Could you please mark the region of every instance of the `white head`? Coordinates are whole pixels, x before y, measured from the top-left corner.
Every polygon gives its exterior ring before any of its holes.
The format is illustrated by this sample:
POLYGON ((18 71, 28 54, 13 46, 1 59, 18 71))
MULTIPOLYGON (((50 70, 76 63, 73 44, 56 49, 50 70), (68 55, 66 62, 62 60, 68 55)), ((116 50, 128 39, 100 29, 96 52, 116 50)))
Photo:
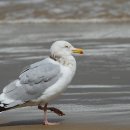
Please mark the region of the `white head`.
POLYGON ((56 58, 60 58, 64 57, 71 56, 73 52, 74 53, 83 54, 83 50, 78 48, 74 48, 69 42, 65 41, 57 41, 53 43, 51 47, 51 57, 56 58))

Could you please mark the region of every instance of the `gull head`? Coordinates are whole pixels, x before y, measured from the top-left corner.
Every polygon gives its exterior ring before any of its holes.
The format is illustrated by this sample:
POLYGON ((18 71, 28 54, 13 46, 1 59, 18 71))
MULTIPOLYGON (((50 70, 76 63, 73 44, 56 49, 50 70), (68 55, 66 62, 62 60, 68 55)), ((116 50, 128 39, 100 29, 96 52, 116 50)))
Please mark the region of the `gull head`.
POLYGON ((69 42, 65 41, 57 41, 53 43, 50 50, 51 50, 51 56, 54 58, 59 58, 69 56, 73 54, 73 53, 82 54, 83 54, 83 49, 73 47, 69 42))

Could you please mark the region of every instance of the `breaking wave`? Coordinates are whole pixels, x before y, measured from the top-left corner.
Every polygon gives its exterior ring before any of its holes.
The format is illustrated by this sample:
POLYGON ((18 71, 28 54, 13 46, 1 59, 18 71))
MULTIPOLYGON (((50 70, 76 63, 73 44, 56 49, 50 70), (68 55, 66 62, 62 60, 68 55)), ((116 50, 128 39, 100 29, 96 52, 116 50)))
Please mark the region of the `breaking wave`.
POLYGON ((6 0, 7 1, 1 0, 0 3, 0 22, 3 23, 27 23, 31 22, 32 23, 53 22, 80 22, 80 23, 84 22, 123 22, 130 21, 130 1, 128 0, 111 0, 107 1, 101 0, 92 0, 94 1, 86 0, 52 0, 12 0, 14 1, 6 0))

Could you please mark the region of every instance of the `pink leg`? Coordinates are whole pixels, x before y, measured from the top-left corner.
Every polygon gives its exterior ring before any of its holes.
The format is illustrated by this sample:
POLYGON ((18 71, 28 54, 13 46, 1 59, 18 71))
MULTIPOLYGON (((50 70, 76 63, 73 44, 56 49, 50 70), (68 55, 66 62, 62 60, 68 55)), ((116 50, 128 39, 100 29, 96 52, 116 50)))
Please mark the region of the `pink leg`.
POLYGON ((40 106, 37 107, 41 110, 44 110, 44 120, 43 124, 46 125, 58 125, 60 123, 54 123, 48 122, 47 113, 47 107, 48 103, 47 105, 46 103, 44 107, 40 106))

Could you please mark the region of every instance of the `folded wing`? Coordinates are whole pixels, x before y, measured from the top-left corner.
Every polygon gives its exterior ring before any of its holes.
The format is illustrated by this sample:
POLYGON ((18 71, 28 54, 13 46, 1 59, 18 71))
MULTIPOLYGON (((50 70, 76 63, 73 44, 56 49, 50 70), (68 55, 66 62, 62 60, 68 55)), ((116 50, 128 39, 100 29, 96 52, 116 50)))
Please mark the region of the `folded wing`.
POLYGON ((10 104, 20 104, 25 102, 31 100, 35 99, 41 96, 41 95, 45 90, 47 88, 54 84, 60 77, 61 75, 60 71, 60 67, 58 64, 54 64, 48 59, 46 59, 39 62, 33 64, 29 66, 25 69, 23 70, 18 79, 12 82, 3 89, 3 93, 0 96, 0 102, 4 104, 9 104, 5 106, 8 107, 13 106, 10 104))

